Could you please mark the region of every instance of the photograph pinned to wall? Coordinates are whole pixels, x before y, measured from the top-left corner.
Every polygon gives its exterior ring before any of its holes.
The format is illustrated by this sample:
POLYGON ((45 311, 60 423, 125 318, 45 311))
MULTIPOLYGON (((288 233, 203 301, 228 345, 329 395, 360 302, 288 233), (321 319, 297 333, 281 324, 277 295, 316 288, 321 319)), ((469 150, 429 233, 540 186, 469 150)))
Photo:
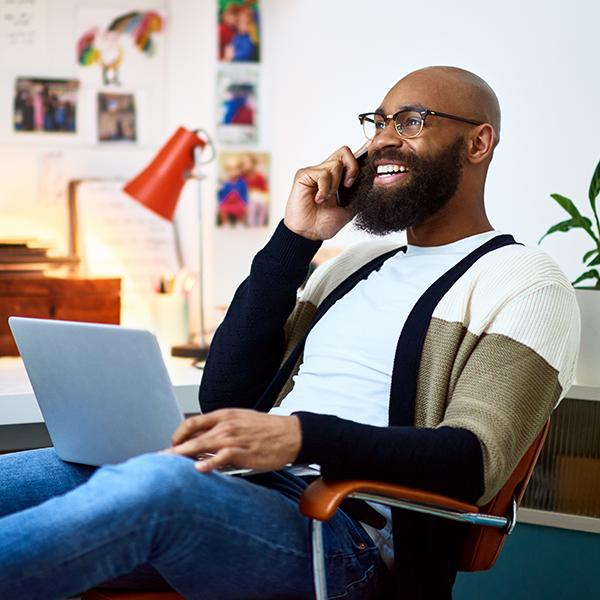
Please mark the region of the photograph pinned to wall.
POLYGON ((219 227, 263 227, 268 226, 270 197, 269 173, 270 159, 269 153, 257 152, 221 152, 218 159, 219 173, 218 203, 216 221, 219 227))
POLYGON ((98 141, 102 143, 105 142, 135 142, 137 139, 136 116, 136 107, 134 94, 99 92, 97 96, 98 104, 98 141))
POLYGON ((219 42, 219 60, 226 62, 260 62, 260 13, 258 0, 219 0, 218 38, 219 42))
POLYGON ((218 141, 224 144, 256 144, 258 140, 257 98, 258 94, 258 71, 249 70, 226 69, 220 71, 218 75, 217 94, 217 105, 219 113, 217 119, 218 124, 217 135, 218 141))
POLYGON ((80 80, 87 84, 119 85, 144 83, 159 75, 164 59, 156 60, 164 55, 164 41, 165 17, 160 11, 127 11, 123 9, 87 7, 80 7, 77 12, 76 25, 77 39, 76 56, 79 67, 80 80))
POLYGON ((76 133, 76 118, 79 81, 73 80, 18 78, 15 87, 13 119, 14 132, 69 133, 76 133))

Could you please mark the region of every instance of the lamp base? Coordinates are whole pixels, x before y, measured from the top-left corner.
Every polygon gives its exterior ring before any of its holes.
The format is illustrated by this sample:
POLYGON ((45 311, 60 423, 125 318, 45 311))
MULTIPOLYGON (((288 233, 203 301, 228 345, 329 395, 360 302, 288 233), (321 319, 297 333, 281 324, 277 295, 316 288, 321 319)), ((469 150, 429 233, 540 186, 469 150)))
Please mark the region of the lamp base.
POLYGON ((181 345, 173 346, 171 349, 171 355, 175 357, 191 358, 199 362, 205 362, 209 348, 194 344, 183 344, 181 345))

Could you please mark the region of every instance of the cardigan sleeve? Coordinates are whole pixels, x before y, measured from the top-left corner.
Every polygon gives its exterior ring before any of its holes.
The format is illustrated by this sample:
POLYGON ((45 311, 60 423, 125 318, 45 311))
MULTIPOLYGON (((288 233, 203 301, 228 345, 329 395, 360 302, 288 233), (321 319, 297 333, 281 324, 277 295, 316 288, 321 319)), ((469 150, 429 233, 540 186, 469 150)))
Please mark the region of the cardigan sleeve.
POLYGON ((298 411, 303 437, 302 447, 297 463, 315 463, 320 465, 323 476, 329 479, 360 479, 375 480, 409 486, 451 496, 469 502, 474 502, 482 495, 484 483, 483 456, 478 438, 468 430, 449 427, 442 427, 434 429, 409 427, 379 427, 361 424, 333 416, 298 411))
POLYGON ((249 276, 238 288, 223 322, 216 331, 212 341, 201 381, 199 396, 201 410, 205 412, 221 408, 239 407, 250 408, 254 406, 278 369, 284 354, 285 346, 284 326, 296 303, 298 289, 306 279, 311 261, 321 244, 304 238, 292 232, 281 221, 270 241, 254 258, 249 276))
POLYGON ((432 349, 437 356, 455 357, 453 368, 449 370, 448 387, 439 384, 445 369, 430 361, 422 369, 432 386, 426 388, 422 404, 432 403, 436 388, 449 389, 444 413, 427 426, 378 428, 356 424, 332 416, 298 413, 302 425, 303 445, 298 461, 320 463, 324 476, 331 478, 367 478, 418 487, 484 505, 497 493, 571 384, 577 353, 579 334, 579 313, 572 289, 567 283, 559 281, 533 286, 505 301, 500 297, 497 310, 491 310, 482 302, 473 302, 472 321, 484 322, 484 318, 476 319, 478 310, 488 316, 485 328, 476 334, 460 331, 461 348, 450 347, 451 335, 438 324, 434 327, 427 353, 432 349))

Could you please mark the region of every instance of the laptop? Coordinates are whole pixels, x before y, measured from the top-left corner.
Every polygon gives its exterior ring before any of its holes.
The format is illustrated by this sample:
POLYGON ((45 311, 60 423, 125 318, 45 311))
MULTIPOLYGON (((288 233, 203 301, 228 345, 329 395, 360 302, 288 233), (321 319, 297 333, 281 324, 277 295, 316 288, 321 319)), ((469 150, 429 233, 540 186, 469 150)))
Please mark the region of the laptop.
POLYGON ((97 466, 119 463, 140 454, 161 450, 170 446, 172 434, 183 419, 156 337, 149 331, 112 325, 16 317, 9 317, 9 323, 55 449, 61 460, 97 466))

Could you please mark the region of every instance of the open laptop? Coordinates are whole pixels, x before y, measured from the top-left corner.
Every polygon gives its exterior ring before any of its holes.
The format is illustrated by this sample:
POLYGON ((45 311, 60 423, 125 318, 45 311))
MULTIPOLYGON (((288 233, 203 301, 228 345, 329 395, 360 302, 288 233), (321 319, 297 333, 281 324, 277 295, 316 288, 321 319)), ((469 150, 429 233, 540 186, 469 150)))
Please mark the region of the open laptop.
POLYGON ((161 450, 171 445, 171 436, 183 418, 155 336, 150 331, 126 328, 121 326, 17 317, 9 317, 9 324, 25 366, 46 425, 58 456, 66 461, 95 465, 114 464, 144 453, 161 450))

